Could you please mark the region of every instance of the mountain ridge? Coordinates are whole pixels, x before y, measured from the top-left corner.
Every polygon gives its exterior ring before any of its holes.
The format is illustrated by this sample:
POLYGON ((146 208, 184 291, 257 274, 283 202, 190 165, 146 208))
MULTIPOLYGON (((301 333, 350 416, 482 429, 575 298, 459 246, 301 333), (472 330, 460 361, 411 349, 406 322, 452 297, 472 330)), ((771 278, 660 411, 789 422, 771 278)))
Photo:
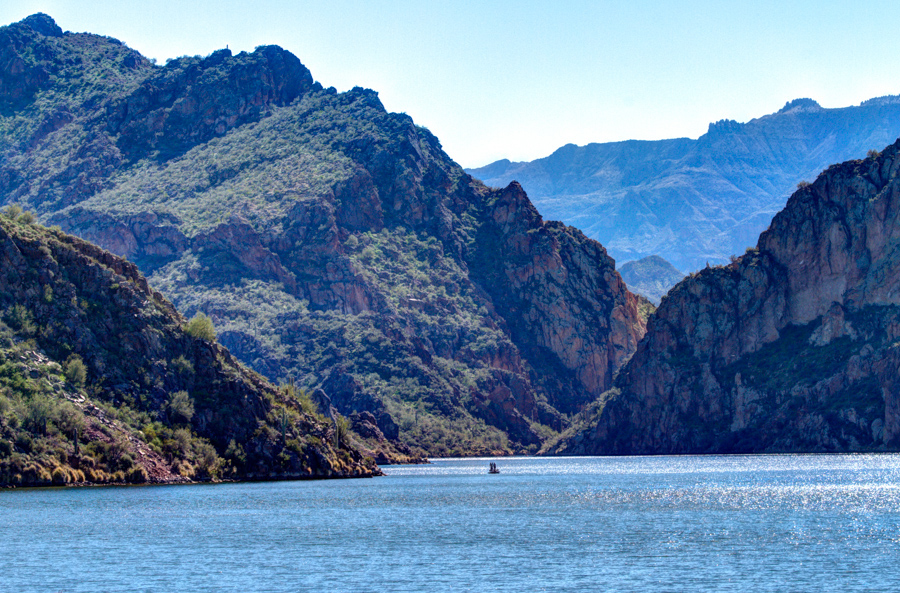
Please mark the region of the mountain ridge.
POLYGON ((645 328, 636 297, 627 291, 604 248, 573 228, 543 220, 517 183, 495 191, 472 179, 444 153, 437 138, 406 115, 387 113, 375 92, 357 87, 343 94, 314 82, 303 65, 273 45, 248 53, 184 57, 156 67, 120 43, 83 33, 48 38, 21 23, 0 29, 0 42, 29 69, 53 74, 39 80, 32 98, 0 121, 0 201, 21 203, 49 222, 133 260, 154 285, 188 315, 201 310, 215 321, 221 341, 240 359, 275 381, 292 379, 310 391, 323 387, 340 413, 371 412, 382 432, 419 455, 489 454, 533 451, 568 422, 568 417, 609 386, 616 371, 632 353, 645 328))
POLYGON ((498 162, 466 171, 490 185, 504 185, 514 179, 521 183, 543 215, 581 228, 589 237, 599 240, 619 263, 659 254, 681 270, 698 270, 707 264, 725 264, 731 255, 740 255, 767 226, 799 182, 811 179, 830 164, 864 156, 867 151, 891 143, 900 133, 900 96, 886 96, 862 102, 858 107, 823 108, 811 99, 790 100, 780 111, 740 123, 729 119, 711 123, 707 133, 694 140, 686 138, 652 141, 629 141, 563 146, 545 158, 523 163, 498 162))

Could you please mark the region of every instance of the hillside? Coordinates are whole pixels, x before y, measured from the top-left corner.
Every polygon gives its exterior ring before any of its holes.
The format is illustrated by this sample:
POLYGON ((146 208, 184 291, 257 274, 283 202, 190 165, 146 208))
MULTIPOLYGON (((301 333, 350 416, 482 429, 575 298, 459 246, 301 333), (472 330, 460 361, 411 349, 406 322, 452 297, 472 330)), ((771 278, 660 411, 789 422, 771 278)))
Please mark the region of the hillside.
POLYGON ((265 479, 375 475, 377 467, 334 433, 335 427, 321 418, 308 399, 276 389, 261 377, 241 365, 213 339, 201 320, 186 321, 137 271, 135 266, 81 240, 35 224, 30 214, 11 208, 0 216, 0 313, 0 486, 77 483, 140 482, 170 483, 204 479, 265 479))
POLYGON ((647 297, 654 305, 658 306, 662 297, 676 284, 682 279, 685 275, 660 256, 649 256, 638 260, 630 261, 620 266, 618 270, 623 280, 631 291, 647 297))
POLYGON ((158 67, 115 39, 63 32, 44 14, 0 29, 0 114, 0 203, 17 203, 37 212, 41 220, 96 243, 132 261, 164 295, 189 316, 200 310, 214 319, 220 342, 242 361, 277 383, 292 380, 309 392, 321 388, 342 415, 368 412, 379 430, 416 454, 441 455, 529 452, 567 425, 569 417, 611 385, 613 374, 630 357, 645 329, 636 297, 627 291, 604 248, 571 227, 542 220, 518 183, 492 190, 470 177, 442 151, 438 139, 403 114, 387 113, 374 91, 357 88, 343 94, 321 86, 295 56, 273 45, 234 55, 224 49, 205 57, 183 57, 158 67))
POLYGON ((582 229, 586 235, 603 243, 617 262, 622 263, 652 255, 660 255, 680 270, 695 271, 708 264, 726 264, 731 255, 741 255, 779 212, 799 182, 812 180, 819 172, 831 164, 865 156, 868 150, 891 144, 900 134, 900 96, 872 99, 854 107, 826 109, 809 99, 792 100, 779 111, 742 124, 728 119, 710 124, 708 132, 696 140, 686 139, 639 141, 563 146, 548 157, 529 162, 500 161, 468 172, 491 186, 503 187, 514 179, 521 183, 542 215, 582 229))
POLYGON ((633 358, 617 377, 615 388, 604 394, 550 450, 561 454, 597 454, 900 451, 900 245, 900 140, 877 155, 832 166, 794 194, 753 249, 726 266, 701 270, 676 286, 662 302, 633 358))

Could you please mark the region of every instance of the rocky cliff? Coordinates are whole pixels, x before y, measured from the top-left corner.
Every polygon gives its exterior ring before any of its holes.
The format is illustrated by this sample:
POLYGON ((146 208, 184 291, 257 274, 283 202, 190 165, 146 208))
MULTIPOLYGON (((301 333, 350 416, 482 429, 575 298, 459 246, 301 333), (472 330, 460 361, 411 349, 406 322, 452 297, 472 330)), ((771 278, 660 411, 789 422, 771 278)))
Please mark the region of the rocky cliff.
POLYGON ((619 263, 654 255, 662 256, 680 270, 695 271, 708 264, 724 264, 753 244, 801 181, 810 180, 830 164, 864 156, 868 150, 884 146, 900 136, 900 96, 875 98, 853 107, 826 109, 809 99, 792 100, 777 112, 743 123, 724 120, 710 124, 708 132, 697 139, 681 139, 566 145, 547 157, 523 164, 501 161, 467 172, 493 186, 504 186, 514 179, 521 183, 542 215, 581 228, 586 235, 603 243, 619 263))
POLYGON ((32 207, 42 219, 132 260, 163 294, 189 315, 201 310, 213 319, 221 341, 241 360, 273 380, 324 391, 340 414, 369 413, 381 434, 420 454, 438 455, 532 451, 567 423, 567 417, 609 387, 614 373, 633 352, 645 328, 634 296, 627 291, 604 249, 574 229, 542 220, 518 184, 494 190, 472 179, 441 150, 440 141, 406 115, 387 113, 374 91, 357 88, 343 94, 320 86, 294 56, 274 46, 232 56, 228 51, 153 65, 117 41, 86 34, 47 33, 53 20, 39 15, 0 30, 8 77, 30 69, 47 73, 26 96, 6 86, 0 139, 0 201, 32 207))
POLYGON ((758 246, 726 266, 704 269, 681 282, 664 298, 633 358, 618 377, 615 389, 606 393, 582 419, 582 426, 566 435, 551 450, 568 454, 899 450, 900 442, 900 274, 900 141, 878 154, 830 167, 795 193, 759 239, 758 246))
POLYGON ((310 405, 273 387, 259 375, 243 367, 224 348, 195 330, 158 292, 154 292, 132 264, 79 239, 36 225, 30 215, 13 208, 0 215, 0 372, 0 486, 122 482, 180 482, 202 479, 268 479, 367 476, 378 474, 377 466, 335 435, 334 423, 324 422, 310 405))

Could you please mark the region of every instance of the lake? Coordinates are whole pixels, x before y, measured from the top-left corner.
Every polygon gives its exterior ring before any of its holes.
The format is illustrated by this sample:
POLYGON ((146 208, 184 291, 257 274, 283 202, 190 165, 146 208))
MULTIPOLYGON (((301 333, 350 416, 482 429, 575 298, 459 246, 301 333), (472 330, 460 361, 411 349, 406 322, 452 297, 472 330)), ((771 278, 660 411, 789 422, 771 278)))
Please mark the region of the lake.
POLYGON ((124 592, 453 591, 886 591, 900 588, 900 455, 774 455, 762 456, 447 459, 420 466, 387 466, 385 477, 372 479, 203 485, 13 490, 0 491, 0 591, 124 592), (487 474, 490 460, 499 463, 500 475, 487 474))

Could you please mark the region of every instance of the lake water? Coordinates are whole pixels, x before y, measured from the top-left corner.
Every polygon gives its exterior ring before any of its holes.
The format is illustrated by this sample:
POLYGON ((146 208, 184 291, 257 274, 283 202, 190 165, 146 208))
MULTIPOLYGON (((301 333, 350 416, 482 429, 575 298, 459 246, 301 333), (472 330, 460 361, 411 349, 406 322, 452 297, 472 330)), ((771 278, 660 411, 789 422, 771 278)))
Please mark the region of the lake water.
POLYGON ((377 479, 180 486, 0 491, 0 591, 128 592, 461 591, 900 591, 900 455, 781 455, 539 459, 521 458, 436 460, 432 465, 386 467, 387 476, 377 479), (502 474, 487 475, 489 461, 497 461, 502 474))

